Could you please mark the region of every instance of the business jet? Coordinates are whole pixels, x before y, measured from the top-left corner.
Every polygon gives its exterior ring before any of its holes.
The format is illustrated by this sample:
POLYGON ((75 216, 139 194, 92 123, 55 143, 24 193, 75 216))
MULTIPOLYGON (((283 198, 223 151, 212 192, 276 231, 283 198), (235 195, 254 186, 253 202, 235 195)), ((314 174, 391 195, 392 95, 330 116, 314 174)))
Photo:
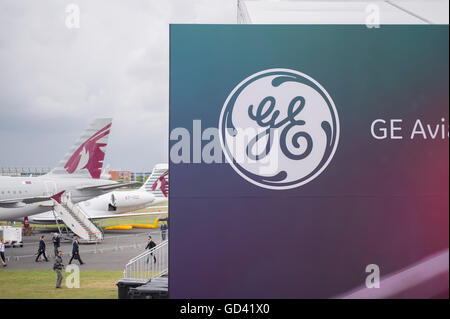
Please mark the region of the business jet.
POLYGON ((52 199, 56 194, 64 192, 70 193, 72 202, 75 203, 82 202, 109 192, 115 189, 136 184, 134 183, 118 183, 114 181, 101 179, 103 162, 113 119, 95 119, 55 169, 45 175, 36 177, 12 177, 0 176, 0 220, 9 221, 49 211, 54 207, 52 199))
MULTIPOLYGON (((93 220, 114 218, 128 216, 160 215, 162 211, 133 213, 135 211, 146 208, 152 208, 160 210, 167 211, 167 205, 161 206, 156 206, 167 203, 168 191, 168 164, 157 164, 153 169, 151 174, 142 187, 136 190, 120 191, 114 191, 86 201, 78 203, 78 207, 86 214, 89 219, 93 220)), ((29 221, 35 224, 50 224, 55 223, 55 216, 52 211, 28 217, 29 221)))

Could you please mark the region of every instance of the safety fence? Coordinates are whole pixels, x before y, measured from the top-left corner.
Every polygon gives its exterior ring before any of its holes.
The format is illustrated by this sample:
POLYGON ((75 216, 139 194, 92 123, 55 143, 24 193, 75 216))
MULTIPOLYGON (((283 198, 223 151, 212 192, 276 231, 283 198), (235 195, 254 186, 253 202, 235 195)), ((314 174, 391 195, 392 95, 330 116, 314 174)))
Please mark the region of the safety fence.
POLYGON ((164 241, 159 244, 151 249, 147 251, 142 253, 129 261, 125 268, 124 273, 124 279, 130 280, 137 281, 147 282, 153 278, 162 276, 168 274, 168 241, 164 241))
MULTIPOLYGON (((149 234, 156 243, 163 242, 163 234, 159 231, 146 232, 135 234, 131 234, 112 236, 107 236, 102 240, 104 241, 91 244, 84 244, 80 245, 80 252, 83 254, 101 254, 107 252, 122 251, 131 249, 140 250, 144 249, 147 244, 147 238, 149 234)), ((18 247, 12 248, 13 247, 8 247, 5 252, 6 262, 19 261, 28 258, 36 258, 39 244, 37 241, 33 243, 24 243, 22 248, 18 247), (31 254, 23 254, 24 247, 28 252, 31 247, 35 247, 35 252, 31 254)), ((71 242, 62 242, 60 249, 65 256, 71 255, 72 247, 71 242)), ((50 239, 46 239, 46 253, 47 257, 54 257, 54 247, 50 239)), ((167 242, 168 235, 168 231, 165 231, 164 237, 167 242)))

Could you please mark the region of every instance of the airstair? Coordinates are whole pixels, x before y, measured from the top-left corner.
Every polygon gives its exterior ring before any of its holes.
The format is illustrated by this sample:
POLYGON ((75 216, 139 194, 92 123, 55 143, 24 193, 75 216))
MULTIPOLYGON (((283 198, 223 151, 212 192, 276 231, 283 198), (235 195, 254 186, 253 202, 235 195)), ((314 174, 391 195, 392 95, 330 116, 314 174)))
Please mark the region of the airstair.
POLYGON ((55 219, 58 220, 58 219, 62 220, 67 227, 75 234, 81 239, 81 242, 89 243, 93 243, 98 242, 103 240, 103 233, 97 227, 80 208, 71 201, 70 196, 65 193, 59 198, 53 199, 54 207, 55 219))

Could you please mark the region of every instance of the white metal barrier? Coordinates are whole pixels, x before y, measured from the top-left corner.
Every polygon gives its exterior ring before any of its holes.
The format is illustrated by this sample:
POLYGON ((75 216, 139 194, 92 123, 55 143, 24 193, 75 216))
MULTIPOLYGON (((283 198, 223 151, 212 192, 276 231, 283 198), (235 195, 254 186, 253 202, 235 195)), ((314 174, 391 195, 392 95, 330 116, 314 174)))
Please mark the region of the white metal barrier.
POLYGON ((166 240, 159 244, 153 248, 137 256, 130 260, 126 266, 124 272, 124 278, 137 281, 147 282, 153 278, 162 276, 168 274, 168 241, 166 240))

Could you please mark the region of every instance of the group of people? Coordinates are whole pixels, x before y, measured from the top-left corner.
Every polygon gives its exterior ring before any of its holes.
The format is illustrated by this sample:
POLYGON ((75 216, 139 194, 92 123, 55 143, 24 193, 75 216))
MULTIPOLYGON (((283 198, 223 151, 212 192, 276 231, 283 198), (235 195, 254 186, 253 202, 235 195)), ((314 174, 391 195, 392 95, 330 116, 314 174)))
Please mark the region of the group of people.
MULTIPOLYGON (((40 262, 40 258, 42 255, 47 263, 49 261, 46 255, 46 248, 45 237, 43 234, 40 238, 38 252, 36 257, 35 262, 40 262)), ((79 261, 80 265, 84 264, 81 259, 79 251, 79 238, 80 237, 76 236, 72 247, 72 256, 69 262, 70 265, 74 258, 75 259, 79 261)), ((54 248, 54 253, 55 257, 57 257, 60 251, 59 252, 60 242, 60 237, 58 233, 54 233, 52 240, 54 248)))
MULTIPOLYGON (((57 274, 56 288, 61 288, 63 278, 63 274, 62 272, 64 268, 63 257, 62 251, 59 250, 60 244, 60 237, 58 233, 55 233, 52 239, 53 245, 54 246, 55 262, 53 266, 53 270, 55 270, 57 274)), ((80 237, 76 236, 72 246, 72 255, 69 264, 75 259, 79 261, 80 265, 83 265, 84 263, 81 259, 79 249, 79 238, 80 237)), ((38 251, 37 256, 34 262, 39 262, 42 255, 47 263, 49 261, 45 253, 46 251, 45 237, 43 234, 40 238, 38 251)))
MULTIPOLYGON (((56 288, 61 288, 63 277, 62 271, 64 270, 63 255, 60 249, 61 241, 59 233, 55 233, 52 238, 53 247, 54 249, 55 261, 53 267, 57 274, 56 288)), ((42 256, 46 262, 50 262, 46 254, 46 248, 45 237, 43 234, 40 238, 38 250, 35 262, 40 262, 42 256)), ((76 236, 72 246, 72 255, 70 259, 68 264, 70 265, 74 259, 79 261, 80 266, 85 263, 81 260, 79 249, 79 238, 80 237, 76 236)), ((0 260, 4 266, 2 267, 7 267, 6 260, 4 253, 5 251, 5 241, 0 237, 0 260)), ((151 235, 149 235, 147 244, 145 249, 151 249, 155 247, 156 243, 152 239, 151 235)), ((163 224, 161 227, 161 235, 163 242, 166 238, 167 230, 167 225, 163 224)), ((156 263, 156 257, 151 253, 154 263, 156 263)))

